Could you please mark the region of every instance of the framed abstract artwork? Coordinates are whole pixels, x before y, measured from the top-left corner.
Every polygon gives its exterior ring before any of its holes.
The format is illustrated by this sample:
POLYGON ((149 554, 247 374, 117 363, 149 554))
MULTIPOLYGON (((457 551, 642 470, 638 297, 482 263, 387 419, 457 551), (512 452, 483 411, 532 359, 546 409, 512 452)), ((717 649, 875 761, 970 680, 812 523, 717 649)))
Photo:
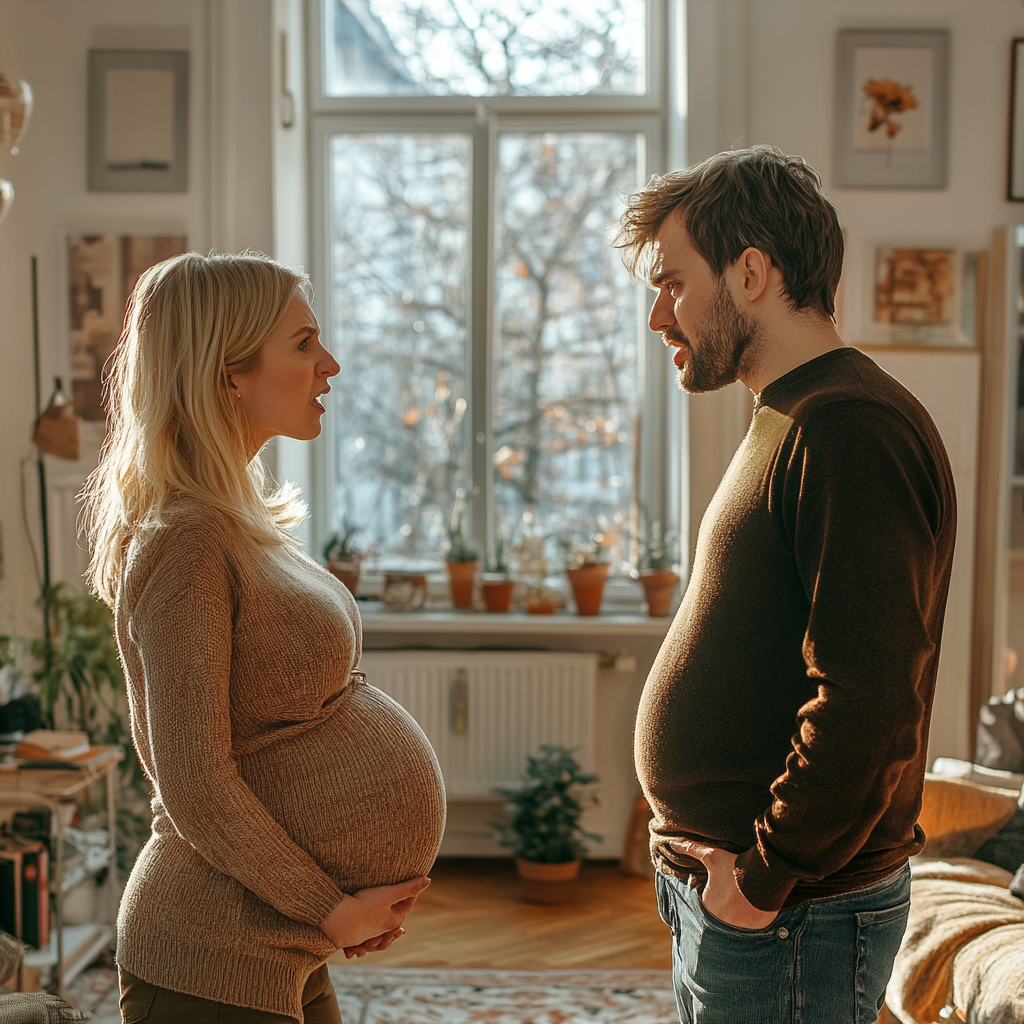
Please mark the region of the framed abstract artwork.
POLYGON ((879 31, 841 30, 837 38, 835 107, 834 185, 846 188, 899 189, 940 189, 946 187, 948 168, 950 33, 944 30, 912 31, 879 31))
POLYGON ((967 250, 955 244, 906 242, 902 241, 869 243, 866 247, 868 292, 864 318, 864 340, 870 344, 918 348, 970 348, 976 346, 980 315, 979 296, 984 286, 985 262, 983 253, 967 250))
POLYGON ((87 178, 89 191, 188 191, 188 135, 189 51, 183 50, 95 50, 88 51, 88 151, 87 178))
POLYGON ((158 234, 68 231, 65 236, 65 267, 67 344, 74 412, 87 421, 103 421, 106 415, 102 407, 103 368, 113 351, 124 326, 127 301, 140 276, 156 263, 186 251, 185 234, 169 232, 158 234))

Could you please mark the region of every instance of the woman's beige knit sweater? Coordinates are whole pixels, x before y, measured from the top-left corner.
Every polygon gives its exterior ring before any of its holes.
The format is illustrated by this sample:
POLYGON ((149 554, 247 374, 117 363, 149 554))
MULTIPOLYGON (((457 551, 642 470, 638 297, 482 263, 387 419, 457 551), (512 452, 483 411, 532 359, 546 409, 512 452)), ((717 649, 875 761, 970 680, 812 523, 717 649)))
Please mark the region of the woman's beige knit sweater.
POLYGON ((225 515, 203 506, 184 502, 165 522, 132 543, 115 610, 115 626, 128 685, 132 735, 143 766, 154 786, 153 831, 131 874, 118 916, 118 964, 149 983, 198 997, 302 1018, 301 995, 306 978, 336 950, 318 926, 347 892, 424 875, 436 857, 444 827, 445 801, 439 766, 427 739, 405 709, 352 673, 361 654, 361 628, 355 602, 345 587, 307 557, 287 548, 264 548, 242 540, 225 515))

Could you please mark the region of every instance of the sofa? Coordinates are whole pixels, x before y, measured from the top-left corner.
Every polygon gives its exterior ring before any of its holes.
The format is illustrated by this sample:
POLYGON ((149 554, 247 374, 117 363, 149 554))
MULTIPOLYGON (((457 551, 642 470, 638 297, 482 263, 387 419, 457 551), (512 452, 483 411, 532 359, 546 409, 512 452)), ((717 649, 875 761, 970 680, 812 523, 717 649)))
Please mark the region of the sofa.
POLYGON ((1024 1024, 1024 898, 1024 870, 1015 875, 1024 863, 1024 798, 1021 793, 1024 776, 982 768, 951 759, 940 759, 926 779, 920 821, 929 839, 921 855, 910 861, 913 876, 910 919, 886 994, 886 1011, 881 1020, 906 1024, 934 1024, 946 1021, 966 1021, 972 1024, 1024 1024))

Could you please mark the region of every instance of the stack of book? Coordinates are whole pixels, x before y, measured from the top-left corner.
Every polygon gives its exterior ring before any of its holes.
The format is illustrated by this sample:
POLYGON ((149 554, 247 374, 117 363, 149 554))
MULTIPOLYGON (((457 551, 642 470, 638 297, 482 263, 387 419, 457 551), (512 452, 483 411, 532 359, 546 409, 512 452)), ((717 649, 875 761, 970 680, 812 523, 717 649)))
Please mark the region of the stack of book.
POLYGON ((49 861, 46 845, 38 840, 29 840, 15 836, 5 836, 0 839, 0 927, 30 946, 38 949, 48 945, 50 938, 49 861))

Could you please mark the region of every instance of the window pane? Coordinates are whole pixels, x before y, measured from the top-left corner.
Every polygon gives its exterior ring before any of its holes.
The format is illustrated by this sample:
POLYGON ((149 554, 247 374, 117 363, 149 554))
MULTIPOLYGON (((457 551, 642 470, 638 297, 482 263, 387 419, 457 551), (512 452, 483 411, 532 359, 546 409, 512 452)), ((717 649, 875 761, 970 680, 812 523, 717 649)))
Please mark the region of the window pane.
POLYGON ((399 559, 436 561, 442 548, 444 516, 465 476, 467 264, 471 139, 461 134, 356 134, 334 136, 331 141, 331 307, 333 344, 342 369, 335 382, 335 515, 339 523, 346 517, 361 527, 360 544, 376 543, 399 559))
POLYGON ((540 0, 323 0, 326 5, 327 94, 336 96, 465 95, 561 96, 593 94, 643 94, 645 87, 645 0, 563 0, 556 4, 540 0))
POLYGON ((609 230, 623 209, 619 196, 637 190, 642 138, 637 133, 564 133, 503 134, 499 140, 497 259, 497 402, 493 412, 495 491, 503 523, 516 522, 525 510, 533 510, 546 534, 584 538, 631 519, 636 487, 638 399, 638 293, 609 242, 609 230))

